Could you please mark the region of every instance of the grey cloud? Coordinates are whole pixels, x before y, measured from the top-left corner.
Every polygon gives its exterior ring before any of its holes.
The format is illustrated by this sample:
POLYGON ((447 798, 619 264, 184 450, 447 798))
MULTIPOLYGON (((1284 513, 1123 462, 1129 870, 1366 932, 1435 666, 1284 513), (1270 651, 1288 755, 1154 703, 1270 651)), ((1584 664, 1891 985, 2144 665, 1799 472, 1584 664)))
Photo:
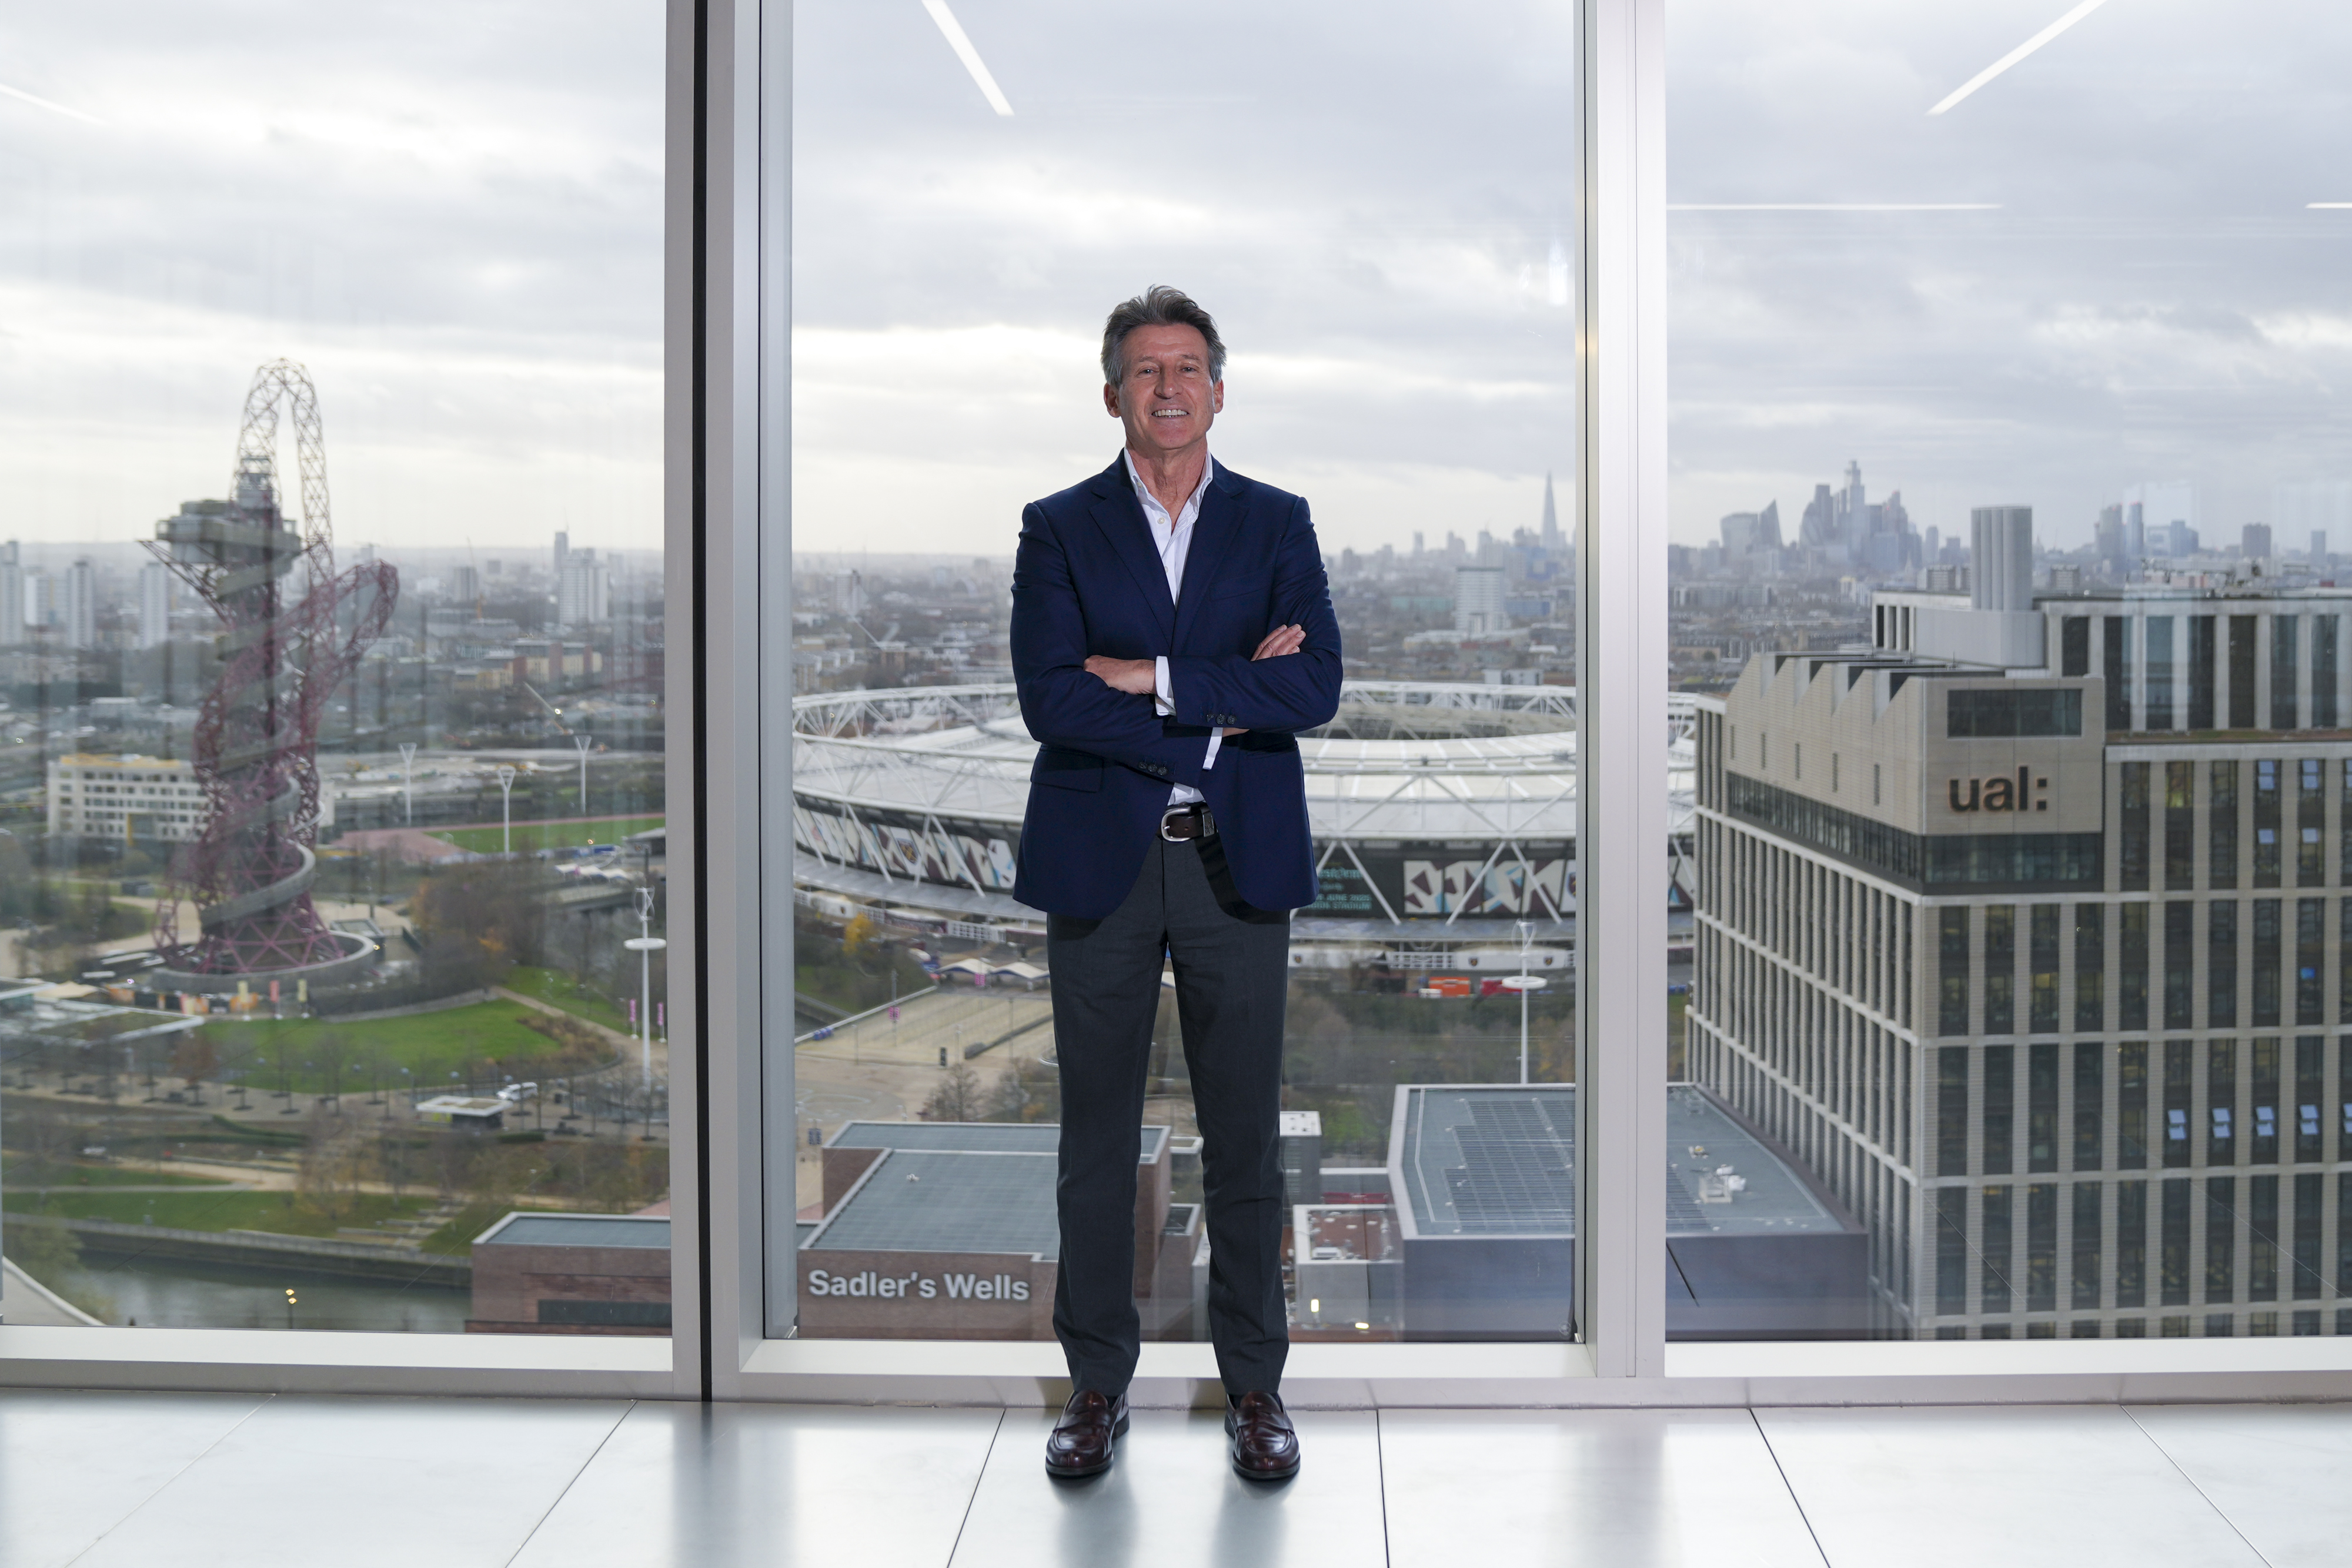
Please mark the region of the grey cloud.
POLYGON ((1670 14, 1670 161, 1676 202, 1992 202, 2000 212, 1866 214, 1677 213, 1672 221, 1675 521, 1677 538, 1708 538, 1718 514, 1793 496, 1856 456, 1877 490, 1900 486, 1917 521, 1963 527, 1968 506, 2008 498, 2034 502, 2044 538, 2074 544, 2124 486, 2179 474, 2194 476, 2209 538, 2268 514, 2276 484, 2352 470, 2341 436, 2352 333, 2305 325, 2352 322, 2351 217, 2305 210, 2339 187, 2352 111, 2339 67, 2352 43, 2352 15, 2312 0, 2237 12, 2221 27, 2210 7, 2161 0, 2105 7, 1942 118, 1925 108, 2055 15, 2042 0, 1930 9, 1831 0, 1762 7, 1716 0, 1679 0, 1670 14))

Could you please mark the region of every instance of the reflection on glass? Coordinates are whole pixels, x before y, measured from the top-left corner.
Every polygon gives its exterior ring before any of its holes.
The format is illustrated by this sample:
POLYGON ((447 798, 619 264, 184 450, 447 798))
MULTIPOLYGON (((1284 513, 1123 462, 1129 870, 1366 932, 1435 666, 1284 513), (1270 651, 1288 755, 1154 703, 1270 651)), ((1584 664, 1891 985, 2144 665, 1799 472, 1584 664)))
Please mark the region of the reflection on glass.
MULTIPOLYGON (((1339 15, 1215 2, 1166 19, 1069 0, 955 8, 995 97, 922 10, 823 0, 794 6, 793 274, 796 1119, 767 1130, 795 1186, 772 1210, 768 1325, 772 1334, 1047 1338, 1056 1258, 1052 1152, 1060 1107, 1043 915, 1010 897, 1035 751, 1010 689, 1007 589, 1023 507, 1102 470, 1119 435, 1102 411, 1098 339, 1108 308, 1155 282, 1181 287, 1214 315, 1231 352, 1214 460, 1307 497, 1325 551, 1349 679, 1336 723, 1301 739, 1320 895, 1293 924, 1283 1121, 1292 1334, 1304 1340, 1568 1334, 1573 1056, 1568 961, 1574 923, 1573 494, 1574 6, 1549 0, 1443 14, 1382 1, 1339 15), (1487 1084, 1418 1145, 1401 1139, 1412 1094, 1487 1084), (986 1172, 996 1210, 961 1207, 953 1171, 986 1172), (1457 1207, 1532 1190, 1548 1196, 1466 1221, 1457 1207), (1433 1190, 1405 1189, 1407 1164, 1442 1160, 1433 1190), (1500 1256, 1507 1288, 1472 1264, 1500 1256)), ((1154 1028, 1136 1235, 1135 1293, 1147 1337, 1206 1337, 1201 1146, 1172 990, 1154 1028)), ((1685 743, 1668 900, 1685 949, 1693 892, 1685 743)))
POLYGON ((2305 324, 2352 319, 2352 284, 2324 258, 2347 236, 2352 196, 2313 136, 2352 131, 2311 44, 2352 45, 2352 19, 2308 0, 2222 37, 2182 11, 2126 29, 2074 28, 1946 99, 2046 21, 1996 5, 1957 18, 1813 0, 1766 12, 1706 0, 1670 13, 1674 686, 1699 695, 1697 973, 1685 1046, 1696 1078, 1773 1134, 1870 1243, 1871 1334, 2014 1339, 2346 1333, 2352 1228, 2326 1218, 2345 1180, 2352 1042, 2317 1031, 2352 1020, 2351 753, 2341 730, 2352 476, 2342 444, 2343 344, 2305 324), (1880 900, 1912 920, 1928 981, 1916 1009, 1849 982, 1843 928, 1813 914, 1880 900), (1840 1074, 1850 1038, 1885 1056, 1931 1155, 1916 1164, 1850 1108, 1840 1074), (1882 61, 1874 89, 1790 104, 1773 85, 1830 48, 1882 61), (1793 948, 1778 936, 1778 888, 1807 936, 1793 948), (2183 93, 2228 112, 2178 115, 2183 93))
POLYGON ((623 1, 501 14, 436 3, 392 14, 192 5, 123 27, 70 9, 26 22, 0 74, 0 163, 14 183, 0 278, 13 349, 0 391, 14 516, 0 549, 0 1311, 10 1323, 603 1334, 666 1333, 669 1324, 660 507, 661 7, 623 1))

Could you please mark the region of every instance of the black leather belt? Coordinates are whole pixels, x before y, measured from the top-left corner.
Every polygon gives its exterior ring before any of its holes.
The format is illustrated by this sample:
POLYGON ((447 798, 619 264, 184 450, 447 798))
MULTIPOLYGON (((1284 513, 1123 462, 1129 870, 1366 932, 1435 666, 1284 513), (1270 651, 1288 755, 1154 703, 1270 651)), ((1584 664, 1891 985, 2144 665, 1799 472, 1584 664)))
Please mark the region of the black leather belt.
POLYGON ((1216 831, 1213 816, 1203 803, 1194 802, 1169 810, 1164 814, 1160 831, 1160 837, 1167 841, 1188 841, 1213 837, 1216 831))

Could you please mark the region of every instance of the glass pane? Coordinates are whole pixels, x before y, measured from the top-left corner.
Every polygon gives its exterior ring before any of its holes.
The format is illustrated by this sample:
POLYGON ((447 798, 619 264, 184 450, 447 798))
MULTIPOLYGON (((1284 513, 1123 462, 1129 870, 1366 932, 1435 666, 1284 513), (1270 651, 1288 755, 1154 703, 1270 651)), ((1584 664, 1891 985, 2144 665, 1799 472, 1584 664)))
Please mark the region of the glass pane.
POLYGON ((626 3, 333 12, 290 5, 176 6, 126 30, 108 15, 68 8, 15 19, 0 76, 0 294, 12 347, 0 380, 0 467, 16 499, 0 549, 0 1147, 9 1323, 562 1333, 667 1333, 669 1314, 664 954, 663 905, 661 367, 662 6, 626 3))
MULTIPOLYGON (((769 1130, 796 1150, 797 1235, 773 1217, 771 1333, 1045 1338, 1063 1257, 1055 1188, 1076 997, 1044 908, 1017 899, 1025 821, 1139 777, 1076 744, 1039 750, 1013 684, 1014 553, 1027 504, 1100 477, 1143 584, 1166 583, 1103 402, 1099 342, 1111 307, 1159 282, 1182 287, 1212 313, 1233 356, 1210 447, 1216 465, 1309 501, 1348 679, 1335 719, 1227 738, 1204 787, 1304 765, 1307 834, 1289 850, 1223 871, 1269 911, 1293 902, 1283 1030, 1252 1048, 1280 1085, 1278 1247, 1248 1246, 1277 1271, 1291 1338, 1560 1338, 1570 1333, 1574 714, 1570 699, 1575 7, 1512 4, 1461 15, 1382 3, 1340 14, 1210 4, 1171 28, 1138 12, 1049 3, 878 7, 825 0, 795 7, 794 447, 798 1124, 769 1130)), ((1132 1299, 1146 1338, 1207 1339, 1216 1145, 1180 1013, 1194 1004, 1146 974, 1125 1030, 1144 1097, 1132 1234, 1113 1195, 1108 1299, 1132 1299)), ((1262 565, 1286 498, 1222 534, 1209 497, 1160 642, 1110 628, 1086 653, 1245 657, 1290 610, 1268 602, 1262 565), (1234 645, 1186 643, 1195 604, 1234 645)), ((1099 852, 1136 879, 1169 788, 1150 782, 1099 852)), ((1177 726, 1188 758, 1226 720, 1177 726)), ((1193 1051, 1238 1040, 1195 1019, 1193 1051)))
POLYGON ((2344 1332, 2336 1304, 2347 1265, 2321 1161, 2338 1121, 2347 1011, 2343 798, 2351 752, 2337 725, 2352 501, 2336 371, 2352 286, 2334 258, 2352 232, 2352 192, 2326 152, 2352 130, 2352 110, 2317 61, 2352 29, 2339 11, 2301 0, 2226 30, 2184 9, 2060 9, 2017 0, 1947 13, 1817 2, 1764 11, 1704 0, 1671 13, 1675 683, 1700 698, 1699 942, 1688 1073, 1811 1198, 1803 1222, 1743 1243, 1737 1223, 1669 1228, 1669 1246, 1694 1291, 1676 1333, 1756 1337, 2111 1338, 2344 1332), (1790 94, 1786 82, 1843 78, 1846 90, 1790 94), (1748 1248, 1744 1272, 1696 1265, 1748 1248))

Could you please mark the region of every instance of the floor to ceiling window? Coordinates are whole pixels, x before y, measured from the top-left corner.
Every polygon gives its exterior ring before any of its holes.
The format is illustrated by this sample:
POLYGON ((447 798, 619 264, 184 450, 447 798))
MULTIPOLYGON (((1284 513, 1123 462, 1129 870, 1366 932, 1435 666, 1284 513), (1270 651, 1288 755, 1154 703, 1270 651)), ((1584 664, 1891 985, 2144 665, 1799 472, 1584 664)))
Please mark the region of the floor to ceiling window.
MULTIPOLYGON (((1213 312, 1232 351, 1213 459, 1310 501, 1345 644, 1348 687, 1336 722, 1301 737, 1320 894, 1294 924, 1284 1077, 1290 1329, 1297 1341, 1570 1337, 1575 1198, 1573 570, 1577 8, 1534 2, 1444 14, 1409 7, 1195 7, 1174 18, 1095 5, 931 0, 898 5, 803 4, 793 8, 793 343, 794 1115, 768 1128, 768 1160, 793 1162, 789 1200, 769 1199, 771 1334, 1047 1339, 1055 1267, 1056 1052, 1044 915, 1010 896, 1034 754, 1010 682, 1007 588, 1023 505, 1101 473, 1120 445, 1100 400, 1099 336, 1109 308, 1157 283, 1181 287, 1213 312)), ((1172 994, 1160 1011, 1141 1128, 1135 1290, 1148 1338, 1205 1338, 1200 1145, 1172 994)))
POLYGON ((612 3, 346 8, 210 4, 25 11, 0 25, 0 478, 12 500, 0 525, 0 1216, 7 1323, 659 1336, 670 1328, 662 470, 663 6, 612 3))
POLYGON ((2130 1338, 2304 1335, 2352 1332, 2341 1289, 2348 1194, 2342 889, 2341 622, 2352 603, 2352 472, 2341 441, 2352 194, 2337 159, 2352 109, 2329 64, 2349 39, 2340 12, 2305 3, 2218 20, 2209 9, 2017 0, 1943 12, 1820 2, 1761 11, 1699 0, 1671 12, 1674 686, 1691 783, 1679 844, 1696 862, 1696 916, 1679 947, 1675 1115, 1729 1118, 1737 1145, 1670 1123, 1669 1332, 1689 1337, 2130 1338))

